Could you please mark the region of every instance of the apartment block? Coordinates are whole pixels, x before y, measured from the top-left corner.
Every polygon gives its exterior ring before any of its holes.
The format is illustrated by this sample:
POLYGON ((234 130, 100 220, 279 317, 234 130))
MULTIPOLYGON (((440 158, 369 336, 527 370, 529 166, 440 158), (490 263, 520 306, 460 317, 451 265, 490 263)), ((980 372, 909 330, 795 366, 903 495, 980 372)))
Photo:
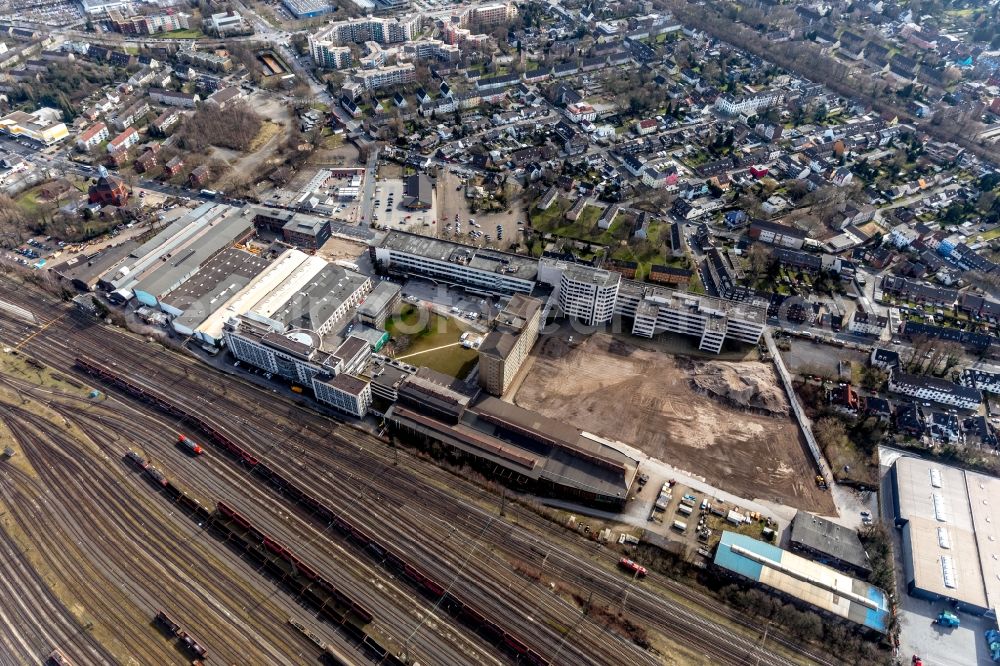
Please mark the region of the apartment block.
POLYGON ((923 401, 928 401, 965 409, 973 409, 982 403, 982 394, 979 389, 961 385, 942 379, 930 376, 913 375, 893 370, 889 378, 889 388, 890 392, 901 394, 923 401))
POLYGON ((361 71, 354 75, 354 80, 362 84, 366 90, 372 90, 406 84, 416 80, 416 73, 414 65, 407 63, 361 71))
POLYGON ((109 138, 109 132, 104 122, 98 122, 91 126, 77 137, 77 147, 82 151, 88 151, 95 147, 105 140, 109 138))

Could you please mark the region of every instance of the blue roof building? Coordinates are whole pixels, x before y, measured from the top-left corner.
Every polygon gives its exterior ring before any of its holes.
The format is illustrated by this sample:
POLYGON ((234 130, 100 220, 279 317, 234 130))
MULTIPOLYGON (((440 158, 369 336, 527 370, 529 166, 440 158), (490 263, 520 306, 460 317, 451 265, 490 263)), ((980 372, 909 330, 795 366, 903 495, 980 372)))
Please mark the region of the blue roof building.
POLYGON ((880 633, 886 633, 890 614, 888 598, 884 591, 866 582, 858 580, 846 574, 772 545, 734 532, 724 531, 716 552, 714 564, 724 570, 768 588, 788 598, 795 600, 829 616, 849 621, 880 633))

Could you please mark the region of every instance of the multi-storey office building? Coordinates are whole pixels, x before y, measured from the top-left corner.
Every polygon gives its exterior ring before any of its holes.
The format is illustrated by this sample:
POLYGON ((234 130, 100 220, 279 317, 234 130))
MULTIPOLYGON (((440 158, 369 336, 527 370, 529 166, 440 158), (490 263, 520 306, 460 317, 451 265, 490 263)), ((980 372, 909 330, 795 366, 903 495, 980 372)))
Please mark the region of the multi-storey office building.
POLYGON ((530 294, 535 287, 538 274, 538 264, 536 260, 524 256, 483 249, 443 240, 392 230, 379 246, 371 246, 370 253, 373 264, 382 271, 399 274, 423 277, 448 284, 462 286, 473 292, 493 295, 530 294))
POLYGON ((753 344, 759 342, 766 323, 766 306, 753 302, 735 302, 678 291, 634 281, 623 281, 619 290, 615 312, 620 316, 632 319, 632 334, 648 338, 666 332, 698 337, 700 350, 718 353, 727 339, 753 344))
POLYGON ((486 337, 479 348, 479 383, 482 388, 493 395, 502 396, 510 386, 538 337, 543 301, 516 293, 493 322, 493 329, 486 337))

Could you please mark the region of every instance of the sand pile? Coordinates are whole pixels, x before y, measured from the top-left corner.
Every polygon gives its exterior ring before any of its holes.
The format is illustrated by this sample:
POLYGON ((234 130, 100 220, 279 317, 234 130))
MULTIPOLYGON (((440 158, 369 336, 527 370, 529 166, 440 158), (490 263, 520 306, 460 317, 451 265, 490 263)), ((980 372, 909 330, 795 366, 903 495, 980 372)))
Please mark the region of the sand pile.
POLYGON ((779 386, 772 368, 762 363, 737 363, 717 361, 693 362, 691 370, 691 384, 694 389, 704 392, 737 408, 753 410, 776 415, 788 415, 789 405, 783 389, 779 386))

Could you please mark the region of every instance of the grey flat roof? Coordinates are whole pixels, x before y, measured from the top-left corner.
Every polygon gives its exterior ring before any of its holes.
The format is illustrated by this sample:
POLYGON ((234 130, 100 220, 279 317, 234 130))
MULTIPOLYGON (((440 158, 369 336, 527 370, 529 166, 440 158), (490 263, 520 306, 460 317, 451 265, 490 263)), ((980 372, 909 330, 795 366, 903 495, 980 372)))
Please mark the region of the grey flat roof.
POLYGON ((473 268, 489 272, 498 272, 502 267, 512 277, 530 281, 536 280, 538 270, 537 259, 514 254, 491 250, 485 250, 464 244, 398 231, 390 231, 382 243, 383 248, 436 260, 456 263, 459 256, 466 258, 465 264, 473 268))
POLYGON ((316 216, 301 213, 297 213, 288 220, 282 228, 283 231, 287 230, 293 232, 315 236, 319 235, 323 227, 329 224, 327 220, 316 216))
POLYGON ((339 346, 332 352, 334 356, 346 361, 352 359, 364 350, 370 350, 370 344, 364 339, 351 335, 339 346))
POLYGON ((1000 603, 1000 526, 996 520, 1000 503, 1000 479, 926 460, 905 456, 896 461, 893 469, 897 525, 902 525, 904 565, 916 588, 981 608, 997 608, 1000 603), (945 573, 945 567, 952 572, 949 580, 945 573))
POLYGON ((541 300, 520 294, 515 294, 510 300, 494 321, 494 328, 485 338, 480 347, 480 352, 505 358, 510 354, 526 324, 544 304, 541 300))
POLYGON ((766 304, 755 301, 737 302, 653 285, 646 283, 623 279, 619 287, 619 298, 622 294, 638 296, 657 304, 664 304, 677 309, 689 308, 716 311, 741 320, 764 324, 766 315, 766 304))
POLYGON ((76 280, 92 285, 107 272, 115 268, 127 258, 135 249, 139 247, 139 243, 133 240, 128 240, 115 246, 110 246, 88 255, 79 255, 54 266, 50 270, 67 279, 76 280))
POLYGON ((282 322, 288 328, 300 328, 313 330, 328 320, 337 308, 369 278, 329 263, 313 277, 310 282, 292 296, 271 315, 272 319, 282 322))
POLYGON ((181 324, 193 329, 210 316, 218 308, 226 304, 229 298, 244 287, 271 264, 271 260, 245 251, 230 248, 224 250, 208 262, 194 275, 162 300, 183 312, 177 319, 181 324))
POLYGON ((400 286, 392 282, 386 281, 380 281, 366 297, 364 302, 358 308, 358 314, 374 317, 383 311, 393 299, 400 295, 401 290, 400 286))
POLYGON ((465 411, 457 424, 453 425, 440 421, 413 408, 398 403, 391 408, 390 417, 404 422, 408 426, 475 456, 493 461, 526 477, 551 483, 608 498, 624 499, 637 462, 614 449, 583 438, 578 430, 538 414, 492 398, 485 398, 465 411), (511 427, 528 431, 549 440, 549 444, 527 437, 517 437, 511 427))
POLYGON ((870 563, 856 531, 843 526, 821 517, 799 510, 793 519, 790 538, 792 543, 799 543, 819 552, 832 556, 861 570, 870 571, 870 563))
POLYGON ((198 238, 172 256, 158 268, 138 282, 132 289, 137 292, 141 291, 159 298, 179 286, 209 259, 236 240, 252 232, 253 225, 250 219, 239 215, 238 209, 230 208, 230 214, 212 222, 198 238))
POLYGON ((175 218, 165 228, 136 249, 131 255, 138 260, 158 250, 162 245, 200 217, 202 213, 207 211, 211 204, 206 204, 201 205, 193 211, 182 207, 169 212, 168 216, 175 218))

